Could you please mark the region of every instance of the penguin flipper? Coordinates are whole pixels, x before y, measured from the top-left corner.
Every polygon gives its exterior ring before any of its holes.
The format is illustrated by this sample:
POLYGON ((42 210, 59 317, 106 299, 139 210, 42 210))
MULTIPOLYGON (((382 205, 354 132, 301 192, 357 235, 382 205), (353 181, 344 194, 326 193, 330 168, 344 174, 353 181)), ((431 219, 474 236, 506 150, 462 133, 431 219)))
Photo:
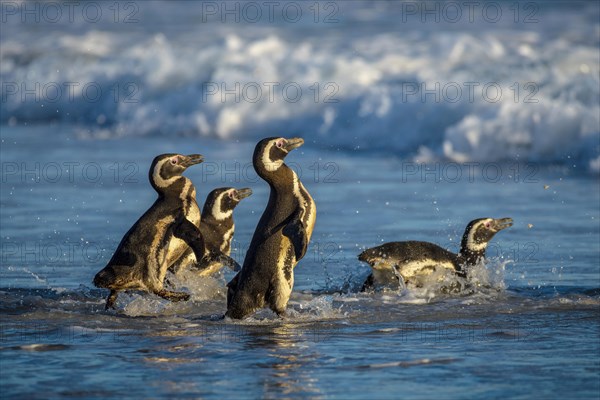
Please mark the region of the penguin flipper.
POLYGON ((160 297, 164 298, 173 302, 186 301, 190 299, 190 295, 188 293, 171 291, 164 289, 153 292, 160 297))
POLYGON ((240 273, 237 273, 232 279, 226 286, 227 288, 227 304, 228 308, 232 303, 233 297, 237 289, 240 273))
POLYGON ((361 292, 364 292, 372 290, 374 286, 374 277, 372 273, 367 277, 361 289, 361 292))
POLYGON ((296 261, 298 261, 303 258, 306 253, 308 245, 308 235, 306 229, 304 225, 300 219, 294 219, 283 228, 282 232, 285 236, 289 238, 294 248, 294 250, 296 261))
POLYGON ((182 215, 182 217, 178 218, 174 224, 173 231, 174 236, 186 242, 186 243, 192 250, 197 260, 201 260, 204 258, 205 248, 205 241, 199 228, 182 215))

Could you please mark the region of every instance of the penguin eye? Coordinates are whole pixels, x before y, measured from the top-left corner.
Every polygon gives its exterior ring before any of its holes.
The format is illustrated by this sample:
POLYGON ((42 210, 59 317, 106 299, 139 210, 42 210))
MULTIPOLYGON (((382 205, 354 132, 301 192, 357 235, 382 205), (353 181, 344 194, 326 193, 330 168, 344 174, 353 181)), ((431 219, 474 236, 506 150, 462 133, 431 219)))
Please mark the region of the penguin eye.
POLYGON ((178 157, 172 157, 170 161, 172 165, 176 165, 178 162, 178 157))
POLYGON ((277 141, 276 145, 278 148, 282 148, 283 147, 285 143, 285 139, 281 139, 277 141))
POLYGON ((485 225, 486 228, 490 228, 490 226, 491 226, 489 222, 486 222, 485 225))

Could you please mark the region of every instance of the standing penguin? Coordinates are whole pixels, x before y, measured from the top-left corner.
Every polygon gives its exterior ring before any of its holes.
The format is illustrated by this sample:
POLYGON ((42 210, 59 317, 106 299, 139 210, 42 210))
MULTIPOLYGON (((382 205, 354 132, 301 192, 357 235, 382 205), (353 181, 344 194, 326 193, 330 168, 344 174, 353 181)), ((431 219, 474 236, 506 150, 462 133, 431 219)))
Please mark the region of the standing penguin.
POLYGON ((237 319, 241 319, 267 305, 279 315, 284 315, 293 286, 294 279, 293 268, 304 256, 313 231, 316 218, 316 207, 312 198, 300 181, 296 173, 285 164, 284 160, 290 151, 301 146, 305 141, 300 138, 265 138, 258 143, 253 154, 253 165, 258 175, 270 185, 270 197, 266 208, 257 226, 243 264, 242 270, 228 283, 227 308, 226 316, 237 319))
POLYGON ((203 156, 196 154, 186 156, 178 154, 163 154, 154 158, 149 171, 149 181, 158 194, 158 198, 154 203, 137 221, 124 236, 107 266, 96 274, 93 282, 96 287, 111 289, 106 304, 107 309, 113 307, 118 295, 118 291, 129 289, 145 290, 172 301, 189 300, 188 293, 168 291, 162 287, 167 270, 190 246, 201 261, 204 254, 204 241, 198 228, 201 216, 195 198, 196 194, 194 186, 190 180, 181 175, 188 167, 203 162, 203 156))
POLYGON ((514 221, 510 218, 495 219, 491 218, 481 218, 470 221, 463 235, 459 254, 455 254, 432 243, 417 241, 391 242, 365 250, 358 256, 359 260, 368 263, 373 269, 363 286, 363 291, 373 287, 391 283, 398 284, 400 277, 406 283, 418 282, 419 278, 432 274, 438 267, 450 270, 462 277, 466 277, 467 269, 477 264, 479 260, 484 258, 487 245, 497 232, 511 226, 514 221))
MULTIPOLYGON (((202 212, 200 229, 205 243, 205 252, 204 257, 208 260, 208 265, 203 266, 200 272, 200 276, 205 276, 210 275, 218 271, 224 264, 237 271, 239 270, 239 265, 230 263, 231 258, 225 257, 230 255, 235 226, 233 218, 233 211, 238 204, 245 198, 252 194, 252 190, 248 188, 239 189, 229 188, 217 188, 210 192, 205 201, 202 212)), ((196 258, 193 250, 189 248, 173 268, 176 272, 181 268, 194 262, 196 258)))

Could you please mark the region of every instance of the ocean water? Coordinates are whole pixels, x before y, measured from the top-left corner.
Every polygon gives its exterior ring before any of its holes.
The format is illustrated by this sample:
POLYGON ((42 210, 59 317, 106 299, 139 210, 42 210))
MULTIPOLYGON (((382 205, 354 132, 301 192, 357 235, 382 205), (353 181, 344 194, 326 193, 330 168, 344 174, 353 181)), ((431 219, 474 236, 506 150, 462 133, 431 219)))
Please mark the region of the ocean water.
POLYGON ((281 2, 270 16, 266 3, 119 2, 72 4, 72 19, 65 4, 2 1, 2 34, 0 38, 1 133, 0 398, 411 398, 555 398, 592 399, 600 397, 600 30, 598 2, 482 2, 471 16, 464 3, 374 2, 281 2), (255 193, 237 207, 233 255, 240 263, 268 197, 268 186, 252 171, 251 155, 258 138, 277 135, 305 137, 306 144, 286 158, 317 202, 318 219, 308 253, 295 269, 295 286, 285 320, 265 309, 242 321, 220 320, 226 306, 224 287, 232 271, 204 279, 187 272, 170 280, 193 296, 189 302, 173 304, 152 295, 134 292, 120 295, 116 311, 103 311, 106 292, 92 287, 92 276, 106 264, 124 233, 156 197, 146 178, 152 157, 164 152, 202 153, 207 161, 185 172, 196 185, 199 203, 215 186, 251 187, 255 193), (477 217, 513 217, 515 224, 492 239, 486 264, 474 268, 471 291, 444 295, 435 281, 421 289, 359 293, 370 268, 355 258, 365 248, 395 240, 428 240, 456 252, 466 223, 477 217))

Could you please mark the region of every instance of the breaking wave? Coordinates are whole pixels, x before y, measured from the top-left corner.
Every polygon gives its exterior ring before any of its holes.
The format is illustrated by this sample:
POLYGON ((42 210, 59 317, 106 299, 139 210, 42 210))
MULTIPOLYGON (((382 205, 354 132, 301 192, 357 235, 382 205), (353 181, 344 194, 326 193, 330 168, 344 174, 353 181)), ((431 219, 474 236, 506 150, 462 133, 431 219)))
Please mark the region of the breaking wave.
POLYGON ((546 5, 539 12, 539 24, 514 24, 508 16, 495 25, 484 22, 449 24, 394 23, 390 16, 401 11, 395 2, 377 3, 378 15, 369 14, 369 3, 343 2, 336 34, 325 34, 328 25, 251 23, 201 23, 203 8, 187 3, 184 17, 179 7, 162 7, 159 1, 140 5, 145 18, 126 34, 109 22, 96 24, 92 30, 80 23, 76 29, 60 20, 42 40, 33 40, 39 26, 8 17, 1 41, 2 123, 10 125, 54 120, 77 124, 82 138, 155 135, 181 135, 250 140, 274 134, 302 135, 308 142, 337 149, 386 152, 418 160, 495 161, 510 159, 548 163, 581 164, 588 170, 600 174, 600 75, 598 5, 594 1, 574 8, 546 5), (178 20, 182 24, 166 24, 165 20, 178 20))

